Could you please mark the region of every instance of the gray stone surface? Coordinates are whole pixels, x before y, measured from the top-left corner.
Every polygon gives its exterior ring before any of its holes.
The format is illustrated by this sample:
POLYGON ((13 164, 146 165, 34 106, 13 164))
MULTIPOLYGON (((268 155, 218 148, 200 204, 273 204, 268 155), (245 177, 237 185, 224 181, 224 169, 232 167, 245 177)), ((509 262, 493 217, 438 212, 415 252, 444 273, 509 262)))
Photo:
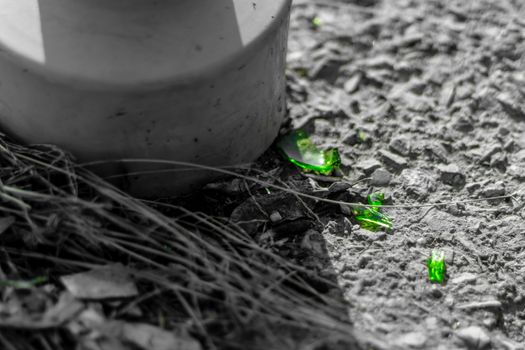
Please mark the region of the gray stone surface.
POLYGON ((454 333, 469 349, 478 350, 486 349, 490 345, 490 341, 491 341, 489 336, 484 329, 478 326, 472 326, 460 329, 454 333))
POLYGON ((408 163, 406 159, 400 156, 388 151, 384 150, 379 150, 379 154, 384 164, 391 169, 396 172, 400 171, 408 166, 408 163))
POLYGON ((386 170, 379 168, 381 169, 377 169, 371 174, 371 178, 370 183, 373 186, 385 186, 389 184, 392 178, 392 174, 386 170))
POLYGON ((466 182, 464 173, 460 170, 459 166, 455 164, 449 164, 447 165, 442 165, 438 166, 440 174, 440 179, 446 184, 454 186, 463 186, 466 182))

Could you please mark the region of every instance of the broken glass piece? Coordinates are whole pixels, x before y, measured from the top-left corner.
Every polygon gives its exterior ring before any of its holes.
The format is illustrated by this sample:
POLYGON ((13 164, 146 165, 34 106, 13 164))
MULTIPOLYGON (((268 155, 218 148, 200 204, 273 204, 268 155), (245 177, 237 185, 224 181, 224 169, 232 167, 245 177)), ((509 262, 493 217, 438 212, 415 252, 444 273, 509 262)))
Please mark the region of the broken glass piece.
POLYGON ((369 205, 376 207, 379 207, 383 205, 384 199, 384 193, 380 192, 375 192, 377 193, 373 193, 368 196, 368 201, 369 205))
POLYGON ((340 157, 337 149, 331 149, 324 151, 319 150, 304 131, 298 130, 282 138, 277 145, 287 159, 292 163, 305 170, 325 175, 330 175, 334 169, 340 165, 340 157))
POLYGON ((365 142, 367 137, 367 136, 363 131, 359 131, 358 134, 358 140, 361 142, 365 142))
POLYGON ((428 274, 429 279, 431 282, 442 283, 444 280, 446 272, 445 255, 443 251, 433 250, 431 254, 431 257, 427 260, 428 274))
POLYGON ((391 230, 393 226, 390 218, 384 214, 380 212, 375 208, 370 208, 363 206, 352 206, 352 212, 354 217, 361 227, 370 231, 377 231, 381 229, 391 230))

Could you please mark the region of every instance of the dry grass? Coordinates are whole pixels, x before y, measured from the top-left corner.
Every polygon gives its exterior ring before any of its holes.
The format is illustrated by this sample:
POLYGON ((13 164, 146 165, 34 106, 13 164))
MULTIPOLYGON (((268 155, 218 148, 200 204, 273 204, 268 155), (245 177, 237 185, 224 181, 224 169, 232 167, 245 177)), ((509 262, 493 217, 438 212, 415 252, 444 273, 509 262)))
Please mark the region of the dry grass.
MULTIPOLYGON (((60 286, 56 279, 61 275, 111 263, 120 262, 132 269, 142 294, 124 307, 139 306, 144 313, 144 321, 171 329, 185 329, 201 341, 205 348, 245 348, 249 342, 253 348, 281 345, 284 337, 294 338, 335 336, 353 342, 348 319, 341 303, 319 293, 306 282, 310 272, 260 246, 239 228, 224 219, 212 217, 164 202, 150 203, 130 197, 83 168, 76 166, 68 155, 58 148, 49 145, 21 146, 2 137, 0 141, 0 184, 1 209, 5 215, 15 217, 14 224, 0 236, 1 270, 10 278, 30 278, 46 274, 51 283, 60 286)), ((55 329, 28 333, 20 330, 1 331, 0 343, 7 349, 66 348, 76 342, 67 331, 59 327, 55 329)))

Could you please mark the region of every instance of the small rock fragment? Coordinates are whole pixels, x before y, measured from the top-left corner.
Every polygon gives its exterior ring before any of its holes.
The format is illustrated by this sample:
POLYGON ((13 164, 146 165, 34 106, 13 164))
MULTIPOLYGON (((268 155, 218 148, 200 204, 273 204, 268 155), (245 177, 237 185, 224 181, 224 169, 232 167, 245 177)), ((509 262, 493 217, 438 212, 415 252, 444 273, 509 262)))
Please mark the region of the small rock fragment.
POLYGON ((521 119, 525 119, 525 112, 515 99, 510 94, 506 92, 502 92, 495 98, 501 105, 506 113, 511 117, 521 119))
POLYGON ((481 197, 494 197, 501 196, 505 195, 506 192, 504 184, 501 182, 497 182, 497 183, 487 186, 481 190, 481 197))
POLYGON ((476 282, 477 276, 476 274, 470 273, 464 273, 452 279, 448 282, 452 285, 467 284, 472 284, 476 282))
POLYGON ((444 84, 442 88, 440 100, 440 105, 445 107, 447 108, 451 106, 454 100, 455 92, 455 85, 453 82, 449 82, 445 84, 444 84))
POLYGON ((328 189, 328 192, 331 194, 343 192, 347 190, 353 186, 350 183, 341 181, 338 181, 331 184, 328 189))
POLYGON ((510 131, 507 127, 503 126, 501 126, 498 130, 498 134, 501 136, 507 136, 510 132, 510 131))
POLYGON ((443 163, 447 164, 449 162, 448 157, 449 159, 448 153, 446 149, 442 144, 438 143, 432 143, 426 147, 426 149, 430 154, 432 158, 436 158, 443 163))
POLYGON ((490 146, 486 149, 486 150, 483 156, 481 157, 480 162, 485 162, 490 161, 491 157, 495 154, 499 152, 501 152, 502 149, 500 145, 495 144, 490 146))
POLYGON ((506 169, 507 165, 507 159, 506 155, 502 152, 499 152, 491 156, 490 165, 491 168, 495 168, 501 170, 503 173, 506 169))
POLYGON ((469 84, 464 84, 458 87, 457 87, 455 96, 457 99, 458 100, 463 100, 471 97, 474 93, 474 88, 469 84))
POLYGON ((397 138, 393 138, 389 144, 389 148, 390 150, 399 154, 403 156, 408 156, 410 152, 410 147, 406 138, 402 137, 395 137, 397 138))
POLYGON ((458 309, 466 310, 481 309, 501 309, 502 305, 500 301, 496 300, 486 300, 488 301, 477 302, 473 302, 460 305, 457 306, 458 309))
POLYGON ((407 109, 413 111, 413 112, 424 113, 431 111, 434 107, 433 99, 432 100, 423 96, 418 96, 411 93, 408 93, 403 96, 402 102, 403 101, 407 109))
POLYGON ((470 132, 474 130, 474 124, 472 120, 465 116, 459 116, 455 121, 452 126, 454 130, 455 130, 466 133, 470 132))
POLYGON ((389 102, 385 102, 380 104, 376 107, 369 110, 368 110, 366 119, 370 121, 376 120, 380 120, 386 118, 390 116, 392 110, 392 106, 389 102))
POLYGON ((384 163, 390 168, 395 171, 399 171, 407 167, 407 161, 402 157, 390 152, 385 150, 380 150, 379 153, 384 163))
POLYGON ((71 275, 63 276, 59 279, 74 297, 81 299, 88 299, 97 300, 109 298, 123 298, 132 297, 138 295, 138 290, 130 275, 129 271, 121 264, 113 264, 105 267, 71 275))
POLYGON ((344 87, 345 92, 349 94, 351 94, 355 92, 359 87, 359 85, 362 79, 362 74, 360 73, 355 73, 349 80, 345 82, 344 87))
POLYGON ((473 182, 475 183, 470 183, 465 186, 465 189, 471 194, 480 189, 481 187, 481 183, 479 182, 473 182))
POLYGON ((518 180, 522 180, 525 179, 525 166, 524 166, 517 164, 511 164, 507 169, 507 174, 512 177, 518 180))
POLYGON ((366 159, 364 160, 359 162, 354 166, 358 169, 363 171, 367 176, 369 175, 375 170, 381 167, 381 163, 375 159, 366 159))
POLYGON ((390 183, 392 176, 389 171, 379 168, 381 169, 377 169, 372 173, 370 183, 373 186, 386 186, 390 183))
POLYGON ((363 142, 363 133, 357 130, 352 130, 352 131, 343 137, 343 143, 348 145, 353 146, 359 143, 363 142))
POLYGON ((466 180, 465 175, 460 171, 459 167, 455 164, 450 164, 446 165, 442 165, 438 166, 440 173, 440 179, 445 183, 454 186, 460 187, 464 185, 466 180))
POLYGON ((431 192, 435 191, 435 181, 430 173, 426 171, 418 169, 406 169, 401 172, 400 179, 404 188, 409 196, 414 196, 420 200, 426 198, 431 192))
POLYGON ((381 55, 377 55, 367 59, 363 62, 366 68, 379 69, 383 68, 387 69, 391 69, 394 67, 395 63, 394 59, 390 55, 382 54, 381 55))
POLYGON ((310 75, 313 79, 317 79, 324 80, 330 83, 334 83, 339 76, 339 70, 341 66, 347 62, 343 60, 337 59, 328 55, 322 59, 314 65, 314 67, 309 71, 310 75))
POLYGON ((490 343, 490 338, 487 334, 481 327, 477 326, 471 326, 459 330, 455 333, 458 338, 466 345, 471 349, 480 350, 485 349, 490 343))
POLYGON ((525 149, 518 151, 513 157, 514 160, 518 162, 525 162, 525 149))
POLYGON ((396 341, 395 340, 396 345, 404 349, 409 348, 419 349, 424 347, 424 346, 427 341, 427 336, 422 332, 411 332, 402 335, 398 337, 396 341))
POLYGON ((197 350, 201 350, 202 348, 199 342, 194 339, 187 337, 178 337, 172 332, 144 323, 125 323, 117 321, 112 321, 119 324, 121 330, 118 334, 126 343, 130 343, 136 346, 140 349, 147 350, 170 350, 174 349, 197 350))
POLYGON ((281 215, 278 211, 271 212, 270 219, 273 223, 278 222, 282 220, 282 216, 281 215))

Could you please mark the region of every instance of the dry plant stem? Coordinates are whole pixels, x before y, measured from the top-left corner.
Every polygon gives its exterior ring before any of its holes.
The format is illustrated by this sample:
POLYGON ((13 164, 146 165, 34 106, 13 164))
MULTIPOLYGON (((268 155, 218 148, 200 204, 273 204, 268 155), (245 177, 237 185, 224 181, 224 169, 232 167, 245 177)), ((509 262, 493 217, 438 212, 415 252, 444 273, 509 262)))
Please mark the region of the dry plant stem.
POLYGON ((10 342, 0 333, 0 344, 3 344, 2 348, 6 350, 17 350, 17 347, 10 342))
MULTIPOLYGON (((108 161, 100 161, 85 163, 81 165, 86 166, 90 166, 114 162, 137 163, 144 163, 161 164, 192 167, 204 170, 212 171, 254 182, 266 187, 269 187, 297 195, 302 197, 333 204, 352 206, 358 205, 365 207, 373 207, 373 206, 361 203, 339 201, 319 197, 299 192, 292 189, 270 183, 253 177, 240 174, 227 170, 210 166, 203 165, 186 162, 162 160, 142 159, 118 159, 120 160, 108 161)), ((512 198, 516 195, 514 194, 475 199, 467 199, 454 201, 430 203, 391 205, 383 205, 382 208, 395 208, 410 209, 426 207, 443 206, 447 206, 466 203, 472 203, 493 200, 512 198)))
MULTIPOLYGON (((212 218, 211 219, 203 216, 198 213, 194 213, 180 207, 164 203, 155 203, 164 206, 174 208, 184 211, 191 216, 203 223, 210 226, 213 229, 224 233, 228 239, 228 240, 245 247, 256 252, 267 255, 272 255, 268 251, 257 244, 254 241, 248 240, 244 237, 239 235, 240 231, 236 231, 227 225, 223 224, 212 218), (232 236, 233 233, 236 236, 232 236)), ((292 266, 288 261, 280 258, 279 263, 288 266, 292 266)), ((297 266, 293 266, 297 270, 307 273, 310 271, 297 266)), ((199 237, 195 237, 203 244, 208 245, 209 243, 199 237)), ((265 265, 254 262, 259 267, 263 269, 265 265)), ((322 281, 331 284, 329 280, 324 280, 322 281)), ((216 249, 212 246, 209 246, 210 249, 216 249)))
MULTIPOLYGON (((0 143, 0 155, 19 168, 28 169, 32 176, 16 175, 2 192, 31 207, 31 211, 24 211, 14 202, 7 202, 17 216, 27 217, 42 225, 47 225, 48 214, 57 210, 63 215, 61 228, 65 235, 59 239, 55 254, 47 254, 9 247, 2 249, 8 254, 54 262, 58 268, 74 271, 79 268, 93 269, 115 262, 111 256, 104 256, 105 252, 122 257, 128 266, 136 265, 138 269, 129 269, 138 280, 154 286, 156 290, 164 290, 177 299, 177 306, 182 308, 211 348, 221 340, 208 333, 201 303, 210 302, 220 306, 225 314, 237 327, 258 317, 271 322, 310 329, 329 328, 348 335, 349 323, 341 313, 339 304, 314 289, 299 275, 312 273, 261 247, 235 225, 219 218, 211 218, 201 213, 194 213, 177 208, 185 217, 196 221, 193 225, 183 225, 175 218, 170 218, 140 200, 134 199, 88 172, 71 165, 60 151, 33 151, 14 145, 0 143), (78 184, 89 191, 89 200, 76 198, 78 184), (51 180, 62 173, 66 179, 66 185, 58 188, 51 180), (84 261, 75 261, 61 256, 79 256, 84 261), (45 192, 31 190, 33 182, 45 192), (216 296, 212 291, 220 292, 216 296)), ((287 188, 285 183, 283 188, 301 198, 300 192, 287 188)))
POLYGON ((16 249, 4 247, 2 249, 9 253, 37 259, 46 260, 60 264, 88 269, 94 269, 101 268, 105 266, 105 264, 97 264, 81 262, 74 260, 53 257, 48 255, 37 253, 32 252, 20 249, 16 249))

